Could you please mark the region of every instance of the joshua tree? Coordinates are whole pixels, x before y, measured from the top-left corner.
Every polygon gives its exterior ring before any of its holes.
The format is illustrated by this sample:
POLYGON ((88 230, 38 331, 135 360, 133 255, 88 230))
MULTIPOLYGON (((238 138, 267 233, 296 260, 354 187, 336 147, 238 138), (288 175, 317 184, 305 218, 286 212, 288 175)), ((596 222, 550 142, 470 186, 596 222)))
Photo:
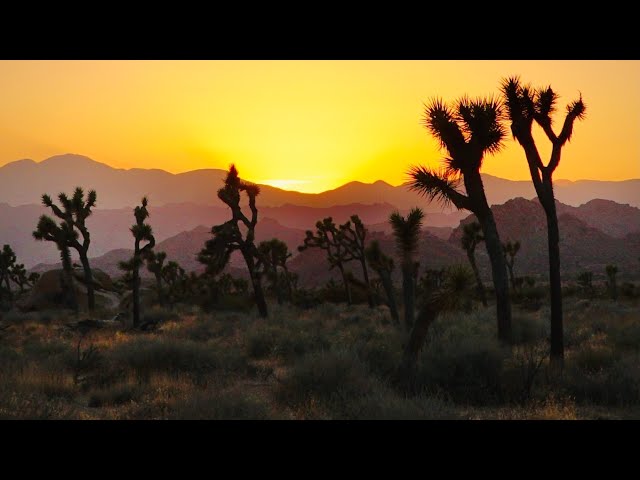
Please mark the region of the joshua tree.
POLYGON ((379 276, 387 298, 387 302, 390 310, 391 315, 395 323, 399 325, 399 317, 391 278, 391 274, 394 268, 394 260, 383 253, 377 240, 373 240, 365 250, 365 257, 370 266, 379 276))
POLYGON ((366 286, 368 302, 370 308, 374 307, 373 295, 371 291, 365 255, 365 242, 367 231, 358 215, 352 215, 349 221, 339 227, 342 234, 342 238, 346 247, 349 251, 353 259, 359 261, 362 267, 364 282, 366 286))
POLYGON ((616 276, 619 269, 614 265, 606 265, 606 271, 607 279, 606 284, 612 299, 616 301, 618 297, 617 286, 617 281, 616 276))
POLYGON ((503 249, 507 265, 510 278, 511 286, 515 293, 516 287, 516 283, 513 271, 513 269, 515 258, 520 249, 520 241, 510 242, 512 241, 508 241, 503 245, 503 249))
POLYGON ((64 295, 64 302, 66 306, 77 312, 78 307, 73 278, 73 269, 69 245, 77 241, 78 234, 68 222, 62 222, 58 224, 52 219, 46 215, 42 215, 33 234, 34 239, 41 241, 49 241, 54 242, 60 252, 62 267, 62 272, 61 283, 64 295))
POLYGON ((463 235, 461 240, 462 248, 465 250, 475 278, 477 286, 477 291, 484 307, 487 306, 486 294, 475 259, 475 248, 480 242, 484 241, 484 237, 482 234, 482 228, 480 224, 475 221, 471 223, 465 224, 463 228, 463 235))
POLYGON ((232 218, 223 224, 212 227, 213 238, 207 241, 204 248, 199 255, 200 262, 205 264, 210 271, 221 271, 228 262, 233 251, 239 250, 243 256, 249 272, 259 313, 263 317, 267 317, 268 313, 261 282, 261 272, 257 265, 260 255, 255 244, 255 228, 258 221, 258 211, 256 205, 256 197, 260 194, 259 186, 241 180, 235 166, 231 165, 226 177, 224 186, 218 190, 217 195, 231 210, 232 218), (244 214, 240 206, 241 192, 247 194, 251 220, 244 214), (240 224, 247 230, 244 237, 240 229, 240 224))
POLYGON ((95 299, 93 278, 91 269, 88 258, 88 250, 91 242, 90 233, 87 228, 85 221, 92 213, 92 209, 96 204, 97 196, 95 191, 91 189, 85 201, 84 194, 82 187, 76 187, 73 195, 70 199, 64 192, 58 195, 62 209, 55 205, 49 195, 45 194, 42 197, 42 204, 52 209, 53 213, 67 225, 69 230, 77 230, 82 237, 82 244, 79 240, 79 235, 74 235, 70 237, 68 247, 73 248, 77 251, 83 268, 85 282, 87 290, 88 306, 89 310, 93 311, 95 307, 95 299))
POLYGON ((134 213, 136 223, 129 228, 134 238, 134 257, 127 262, 121 262, 119 265, 122 270, 130 272, 131 274, 132 297, 133 303, 133 324, 134 328, 140 325, 140 279, 139 270, 142 265, 144 260, 155 245, 155 240, 151 226, 144 221, 150 216, 147 209, 148 201, 146 197, 142 197, 141 206, 135 206, 134 213), (142 242, 146 242, 145 246, 141 246, 142 242))
POLYGON ((415 324, 412 329, 407 343, 405 347, 401 363, 396 374, 396 381, 405 388, 412 389, 414 385, 418 356, 425 342, 429 327, 441 312, 467 308, 474 282, 473 275, 468 268, 461 265, 451 266, 446 270, 443 283, 439 289, 423 298, 415 324))
POLYGON ((163 267, 167 256, 165 252, 155 252, 151 249, 146 255, 145 259, 148 271, 154 274, 156 282, 156 288, 158 296, 159 305, 164 305, 163 285, 162 287, 163 279, 163 267))
POLYGON ((282 304, 284 299, 282 285, 284 281, 287 291, 287 295, 290 301, 292 293, 291 279, 285 262, 293 255, 288 250, 288 246, 283 242, 276 238, 270 240, 261 242, 258 246, 258 250, 260 253, 260 258, 264 269, 270 279, 277 298, 278 304, 282 304), (278 269, 279 266, 282 270, 281 275, 278 269))
POLYGON ((410 174, 412 181, 410 188, 419 192, 431 200, 438 200, 446 204, 452 203, 456 208, 472 211, 481 225, 492 269, 493 282, 496 295, 498 338, 502 341, 510 341, 511 331, 511 309, 506 265, 498 232, 494 218, 486 197, 480 171, 485 154, 494 154, 502 148, 505 131, 500 121, 501 105, 498 101, 490 99, 480 99, 472 100, 464 96, 452 108, 439 100, 433 100, 426 107, 424 123, 431 134, 439 140, 441 147, 447 151, 448 155, 444 160, 445 168, 439 171, 421 166, 412 167, 410 174), (460 183, 464 184, 466 195, 459 190, 460 183))
POLYGON ((395 212, 390 215, 389 220, 393 230, 393 234, 395 238, 397 252, 401 259, 401 264, 403 280, 403 288, 404 310, 405 325, 408 330, 413 326, 414 318, 415 286, 415 275, 417 272, 416 264, 414 260, 414 256, 417 252, 422 223, 424 216, 423 211, 418 208, 413 208, 409 213, 405 219, 399 212, 395 212))
POLYGON ((589 271, 585 271, 580 273, 577 277, 577 282, 580 287, 585 295, 590 298, 594 295, 594 290, 592 282, 593 277, 593 273, 589 271))
POLYGON ((12 292, 10 282, 11 275, 16 263, 16 256, 9 244, 5 244, 0 254, 0 289, 4 288, 10 300, 12 297, 12 292))
POLYGON ((23 264, 19 264, 15 263, 12 267, 10 271, 10 277, 13 282, 17 284, 19 288, 21 293, 23 293, 25 289, 25 286, 30 287, 34 285, 37 281, 39 277, 38 273, 34 272, 28 275, 26 270, 23 264))
POLYGON ((351 291, 348 278, 344 268, 344 264, 353 259, 351 252, 344 244, 343 235, 342 231, 337 228, 331 217, 328 217, 316 223, 316 231, 315 235, 311 230, 306 231, 306 237, 304 240, 304 244, 298 247, 298 251, 303 251, 309 248, 319 248, 326 251, 330 270, 337 267, 340 272, 343 282, 348 305, 352 305, 352 300, 351 291))
POLYGON ((553 187, 553 174, 560 162, 562 149, 571 138, 575 121, 585 118, 586 106, 581 97, 567 105, 566 114, 562 128, 559 134, 554 133, 552 116, 555 111, 558 96, 550 87, 535 89, 521 83, 519 77, 512 77, 504 80, 501 86, 511 124, 512 134, 524 150, 533 183, 539 200, 547 217, 551 310, 551 324, 550 335, 551 339, 550 356, 553 363, 561 367, 564 359, 562 299, 560 266, 559 229, 553 187), (552 145, 551 157, 547 165, 544 165, 533 136, 532 130, 534 122, 540 126, 552 145))
POLYGON ((187 285, 189 278, 186 274, 185 270, 175 261, 170 261, 165 265, 164 265, 161 272, 162 278, 167 285, 168 289, 167 290, 169 302, 171 307, 185 294, 186 294, 188 289, 187 285))

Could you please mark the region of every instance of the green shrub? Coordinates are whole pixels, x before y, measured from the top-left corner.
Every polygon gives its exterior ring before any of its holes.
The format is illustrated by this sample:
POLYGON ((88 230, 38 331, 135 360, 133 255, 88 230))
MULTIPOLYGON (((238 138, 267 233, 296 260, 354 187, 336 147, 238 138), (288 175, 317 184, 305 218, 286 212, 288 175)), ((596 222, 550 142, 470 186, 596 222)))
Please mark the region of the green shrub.
POLYGON ((235 348, 221 346, 214 344, 167 338, 139 337, 129 342, 120 344, 109 351, 109 358, 114 365, 127 371, 132 370, 143 377, 155 372, 203 374, 211 372, 226 373, 240 373, 246 370, 246 358, 235 348))
POLYGON ((264 420, 270 418, 269 407, 262 399, 236 391, 224 392, 217 392, 205 391, 194 394, 176 404, 172 418, 183 420, 264 420))
POLYGON ((303 405, 313 399, 326 405, 345 403, 351 402, 355 398, 368 394, 373 388, 365 367, 352 353, 343 351, 331 351, 310 354, 292 367, 288 375, 281 381, 276 392, 277 399, 282 403, 293 406, 303 405))

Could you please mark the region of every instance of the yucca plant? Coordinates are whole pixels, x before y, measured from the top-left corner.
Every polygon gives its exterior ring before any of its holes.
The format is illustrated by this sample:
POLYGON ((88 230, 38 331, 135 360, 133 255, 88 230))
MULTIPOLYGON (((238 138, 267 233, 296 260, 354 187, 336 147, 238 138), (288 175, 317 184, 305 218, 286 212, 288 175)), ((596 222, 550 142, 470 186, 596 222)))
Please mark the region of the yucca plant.
POLYGON ((414 207, 405 218, 397 211, 392 213, 389 218, 396 244, 396 249, 401 261, 404 308, 404 313, 405 327, 409 330, 412 328, 414 320, 416 279, 417 275, 417 264, 414 258, 417 252, 419 244, 422 223, 424 216, 423 210, 414 207))
POLYGON ((268 317, 268 312, 261 281, 262 273, 257 265, 260 258, 260 254, 255 243, 255 230, 258 220, 258 210, 256 204, 256 199, 260 192, 259 186, 242 180, 235 165, 231 165, 223 186, 217 191, 218 198, 230 208, 232 218, 226 222, 212 227, 213 238, 206 242, 198 257, 199 261, 207 266, 207 271, 211 274, 220 273, 228 263, 232 252, 239 250, 247 266, 254 292, 255 300, 261 317, 268 317), (250 211, 250 218, 243 213, 240 203, 242 192, 248 197, 248 203, 250 211), (246 231, 244 236, 240 228, 241 224, 246 231))
POLYGON ((276 294, 277 302, 281 305, 284 300, 283 286, 287 289, 287 298, 291 301, 292 291, 291 277, 285 262, 293 255, 289 252, 287 244, 276 238, 270 240, 261 242, 258 246, 258 250, 260 253, 261 265, 271 282, 272 288, 276 294))
POLYGON ((358 215, 352 215, 349 221, 339 226, 342 234, 342 238, 345 246, 350 252, 353 259, 360 262, 363 273, 363 277, 367 293, 368 304, 371 309, 374 305, 373 294, 370 283, 365 255, 366 241, 366 237, 368 232, 358 215))
POLYGON ((345 264, 353 259, 352 252, 346 247, 342 232, 334 223, 332 217, 328 217, 316 223, 316 232, 309 230, 305 232, 304 244, 297 248, 301 252, 309 248, 318 248, 326 251, 327 258, 329 265, 329 270, 337 267, 341 275, 348 305, 352 305, 352 298, 350 285, 345 268, 345 264))
POLYGON ((425 108, 424 123, 427 129, 438 141, 447 154, 443 161, 443 167, 439 170, 421 166, 415 166, 410 169, 410 188, 420 193, 431 201, 439 201, 444 204, 452 204, 458 209, 464 209, 473 212, 481 226, 492 269, 492 273, 497 305, 497 322, 498 338, 502 341, 509 341, 511 334, 511 307, 506 263, 502 252, 502 248, 494 217, 487 200, 480 172, 485 155, 498 153, 502 147, 506 133, 501 122, 502 108, 500 101, 493 99, 472 99, 464 97, 451 106, 438 99, 430 101, 425 108), (461 186, 465 188, 466 194, 461 191, 461 186))
POLYGON ((145 257, 146 266, 148 271, 153 274, 156 281, 156 288, 158 296, 158 301, 160 305, 164 305, 163 276, 163 269, 165 265, 165 261, 167 256, 166 252, 155 252, 152 250, 147 253, 145 257))
POLYGON ((539 200, 545 212, 547 221, 548 237, 550 292, 551 301, 550 356, 552 363, 561 367, 564 360, 563 320, 558 220, 553 187, 553 175, 560 162, 562 150, 572 136, 575 121, 584 119, 586 114, 586 106, 581 96, 567 105, 565 118, 560 133, 555 133, 553 126, 553 115, 556 110, 558 96, 551 86, 540 88, 534 88, 521 82, 518 76, 514 76, 503 80, 501 88, 511 125, 511 133, 524 150, 532 180, 539 200), (552 145, 552 152, 548 163, 544 165, 532 132, 534 122, 539 125, 552 145))
POLYGON ((476 281, 478 295, 484 307, 487 307, 487 301, 485 289, 475 260, 475 250, 478 244, 484 241, 484 237, 482 233, 482 229, 479 223, 475 221, 464 225, 463 230, 463 234, 461 240, 461 244, 466 253, 476 281))
POLYGON ((92 272, 88 256, 88 252, 91 242, 90 233, 85 222, 92 213, 92 208, 96 206, 97 195, 95 190, 90 190, 85 200, 84 190, 80 187, 76 187, 73 194, 70 199, 65 193, 58 194, 58 199, 62 207, 61 208, 56 205, 48 194, 42 195, 42 204, 51 209, 55 216, 60 219, 62 224, 66 224, 68 229, 76 232, 75 235, 68 236, 68 247, 76 250, 82 265, 87 292, 88 309, 92 312, 95 308, 95 299, 94 286, 92 272), (78 240, 82 236, 82 241, 78 240))
POLYGON ((513 241, 508 241, 503 244, 503 249, 507 265, 510 278, 511 286, 515 293, 516 287, 516 282, 513 269, 516 255, 520 250, 521 245, 519 241, 511 242, 513 241))
POLYGON ((369 265, 378 275, 387 298, 387 303, 389 307, 392 318, 395 324, 399 326, 399 318, 391 276, 394 266, 393 259, 383 253, 378 240, 372 240, 365 250, 365 256, 369 265))

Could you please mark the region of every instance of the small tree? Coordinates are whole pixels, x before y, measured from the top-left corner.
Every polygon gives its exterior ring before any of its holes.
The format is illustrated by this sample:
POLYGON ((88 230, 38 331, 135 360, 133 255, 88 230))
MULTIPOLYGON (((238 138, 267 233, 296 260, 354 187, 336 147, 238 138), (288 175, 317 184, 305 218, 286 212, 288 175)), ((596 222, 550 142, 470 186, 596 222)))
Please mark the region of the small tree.
POLYGON ((5 244, 0 254, 0 290, 5 290, 10 302, 13 298, 10 281, 12 271, 15 267, 16 260, 16 256, 10 245, 5 244))
POLYGON ((78 310, 78 304, 74 285, 72 261, 69 246, 74 240, 77 240, 77 232, 66 222, 62 222, 58 224, 52 219, 46 215, 42 215, 33 234, 34 238, 39 241, 49 241, 55 243, 60 253, 62 266, 61 284, 64 298, 64 304, 69 308, 77 312, 78 310))
POLYGON ((183 298, 186 293, 187 287, 188 277, 184 269, 175 261, 169 261, 162 269, 162 277, 167 286, 167 295, 169 303, 172 308, 177 302, 183 298))
POLYGON ((155 252, 152 250, 147 253, 145 259, 148 271, 154 275, 156 282, 156 288, 158 296, 158 301, 160 305, 164 305, 163 278, 163 270, 165 261, 167 256, 165 252, 155 252))
POLYGON ((288 250, 288 246, 283 242, 276 238, 270 240, 261 242, 258 246, 258 250, 260 253, 261 264, 271 282, 274 291, 279 305, 283 304, 284 294, 283 290, 286 289, 288 299, 291 300, 292 290, 291 279, 285 262, 293 255, 288 250), (278 270, 282 268, 282 273, 278 270))
POLYGON ((477 291, 484 307, 487 307, 487 301, 485 289, 475 260, 475 249, 480 242, 484 241, 484 237, 482 233, 482 229, 479 223, 474 221, 474 222, 464 225, 463 230, 463 235, 461 240, 462 248, 465 250, 475 278, 477 286, 477 291))
POLYGON ((204 248, 199 255, 200 262, 207 265, 209 269, 221 271, 228 262, 233 251, 239 250, 243 256, 249 272, 259 313, 263 317, 268 317, 268 312, 261 282, 261 272, 257 265, 260 255, 255 244, 255 230, 258 220, 258 212, 256 204, 256 198, 260 192, 259 186, 241 180, 238 171, 235 166, 231 165, 226 177, 224 186, 218 190, 217 197, 231 209, 232 218, 223 224, 212 227, 213 238, 207 241, 204 248), (240 205, 241 193, 247 194, 249 207, 251 212, 250 219, 243 213, 240 205), (241 224, 247 233, 243 235, 240 229, 241 224))
POLYGON ((372 295, 365 255, 365 243, 367 231, 358 215, 352 215, 348 221, 339 227, 342 234, 342 238, 346 247, 349 251, 353 259, 359 261, 362 267, 364 282, 366 286, 368 302, 370 308, 374 307, 373 295, 372 295))
POLYGON ((616 301, 618 297, 617 282, 616 276, 618 272, 617 266, 613 265, 607 265, 605 270, 607 277, 606 285, 610 295, 613 300, 616 301))
POLYGON ((392 318, 397 325, 399 325, 399 318, 391 276, 394 266, 393 259, 383 253, 377 240, 373 240, 369 244, 365 251, 365 257, 370 266, 379 276, 387 298, 387 303, 389 307, 392 318))
POLYGON ((577 277, 577 282, 581 289, 584 295, 585 295, 589 298, 592 298, 594 294, 594 290, 592 282, 593 277, 593 273, 589 271, 585 271, 580 273, 577 277))
POLYGON ((18 285, 21 293, 25 292, 25 287, 32 287, 36 283, 39 278, 39 274, 35 272, 28 275, 26 270, 23 264, 17 264, 17 263, 12 266, 10 273, 10 277, 13 282, 18 285))
POLYGON ((415 289, 417 270, 417 265, 413 258, 417 251, 424 214, 420 208, 413 208, 409 213, 405 219, 399 212, 395 212, 390 215, 389 219, 396 242, 396 246, 398 254, 402 260, 401 264, 403 280, 403 294, 405 314, 405 325, 408 330, 412 328, 414 320, 415 289))
POLYGON ((131 226, 130 230, 134 238, 134 255, 129 261, 119 263, 120 268, 126 272, 130 272, 131 276, 133 321, 134 328, 140 326, 140 279, 139 270, 142 265, 144 260, 155 245, 155 240, 151 226, 144 221, 150 216, 147 209, 148 202, 147 198, 143 197, 140 206, 136 206, 134 210, 135 224, 131 226), (142 242, 146 242, 145 246, 141 246, 142 242))
POLYGON ((86 225, 86 220, 92 213, 92 208, 96 206, 97 195, 95 190, 91 190, 85 201, 84 194, 82 187, 76 187, 73 195, 70 199, 65 193, 59 193, 58 198, 62 206, 62 209, 55 205, 49 195, 45 194, 42 197, 42 202, 44 206, 51 208, 56 217, 62 220, 63 224, 67 225, 67 229, 79 233, 82 237, 82 243, 80 243, 78 234, 68 236, 68 247, 77 250, 83 269, 85 282, 87 290, 88 307, 91 312, 95 307, 95 301, 94 286, 91 267, 88 258, 88 250, 91 242, 90 233, 86 225))
POLYGON ((306 237, 303 244, 297 248, 301 252, 309 248, 319 248, 325 250, 326 252, 330 270, 337 266, 342 278, 348 305, 352 305, 352 299, 350 286, 344 266, 344 264, 353 259, 352 253, 345 245, 342 231, 337 228, 331 217, 328 217, 316 223, 316 232, 306 231, 306 237))
POLYGON ((503 244, 503 249, 508 270, 510 278, 511 286, 514 292, 516 291, 516 283, 513 270, 514 265, 515 257, 519 251, 521 246, 520 241, 510 242, 512 241, 508 241, 503 244))

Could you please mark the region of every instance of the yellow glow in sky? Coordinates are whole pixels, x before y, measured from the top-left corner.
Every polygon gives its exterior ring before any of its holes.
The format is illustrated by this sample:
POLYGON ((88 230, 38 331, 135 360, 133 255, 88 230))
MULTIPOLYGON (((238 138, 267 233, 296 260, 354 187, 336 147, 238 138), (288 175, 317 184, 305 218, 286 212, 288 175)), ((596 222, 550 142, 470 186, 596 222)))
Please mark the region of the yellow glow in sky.
MULTIPOLYGON (((406 180, 405 170, 414 163, 436 165, 441 157, 436 143, 420 123, 424 102, 435 95, 451 101, 466 93, 472 96, 497 94, 501 77, 517 74, 536 85, 551 85, 561 95, 558 114, 564 111, 564 105, 582 92, 588 108, 586 120, 576 125, 571 143, 566 148, 554 178, 618 180, 640 177, 640 61, 349 61, 0 61, 0 165, 22 158, 41 160, 60 153, 78 153, 119 168, 160 168, 174 173, 203 168, 224 168, 235 162, 244 178, 288 189, 317 193, 353 180, 371 182, 380 179, 396 185, 406 180)), ((503 152, 485 160, 483 172, 510 179, 530 179, 522 149, 510 137, 503 152)), ((551 151, 544 137, 538 136, 542 153, 551 151)))

